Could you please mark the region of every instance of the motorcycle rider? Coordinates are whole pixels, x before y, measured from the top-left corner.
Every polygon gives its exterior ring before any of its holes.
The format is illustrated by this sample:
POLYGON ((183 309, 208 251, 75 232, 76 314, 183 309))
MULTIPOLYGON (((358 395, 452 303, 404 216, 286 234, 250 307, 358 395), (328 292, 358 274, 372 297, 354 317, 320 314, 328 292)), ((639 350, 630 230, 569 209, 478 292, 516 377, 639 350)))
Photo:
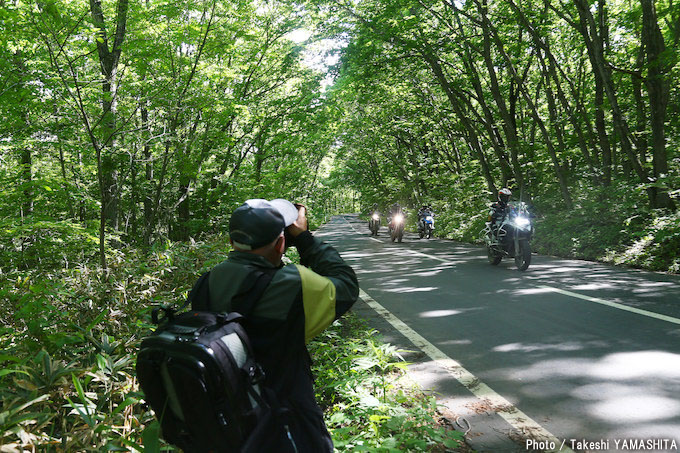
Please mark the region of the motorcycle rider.
POLYGON ((498 228, 504 219, 510 198, 511 198, 512 192, 507 188, 502 188, 498 193, 498 201, 491 205, 490 218, 491 223, 492 239, 493 242, 497 242, 497 232, 498 228))
POLYGON ((432 216, 433 214, 431 206, 429 205, 423 204, 420 209, 419 207, 418 214, 418 220, 420 224, 426 216, 432 216))
POLYGON ((403 210, 398 202, 395 202, 391 207, 389 213, 389 219, 390 223, 392 219, 396 214, 403 214, 403 210))
MULTIPOLYGON (((374 203, 370 211, 369 230, 372 226, 372 222, 377 222, 377 226, 379 229, 380 221, 380 217, 381 215, 379 211, 378 204, 374 203)), ((378 235, 378 231, 376 229, 375 233, 376 237, 378 235)))
POLYGON ((399 203, 395 202, 390 208, 389 210, 388 217, 387 222, 388 220, 388 226, 390 229, 394 226, 392 222, 394 218, 397 214, 399 214, 403 215, 403 210, 399 203))

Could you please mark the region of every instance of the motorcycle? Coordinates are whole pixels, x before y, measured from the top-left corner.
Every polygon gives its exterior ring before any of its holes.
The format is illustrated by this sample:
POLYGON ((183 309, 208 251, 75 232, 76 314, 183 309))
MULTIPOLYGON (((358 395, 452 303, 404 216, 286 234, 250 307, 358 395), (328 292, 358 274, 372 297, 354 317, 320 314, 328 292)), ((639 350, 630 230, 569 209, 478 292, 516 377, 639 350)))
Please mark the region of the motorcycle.
POLYGON ((371 232, 371 236, 377 236, 378 234, 379 229, 380 225, 380 215, 376 212, 374 212, 371 217, 368 224, 369 229, 371 232))
POLYGON ((426 210, 420 217, 418 223, 418 231, 420 239, 426 236, 429 240, 431 238, 434 230, 434 214, 426 210))
POLYGON ((530 241, 534 232, 533 224, 526 203, 521 202, 517 204, 509 204, 505 214, 500 224, 496 229, 492 229, 490 216, 482 233, 487 249, 489 262, 493 265, 499 264, 503 257, 513 257, 516 265, 521 272, 529 267, 531 260, 531 250, 530 241))
POLYGON ((391 241, 393 242, 396 240, 401 244, 403 236, 404 228, 404 213, 395 213, 390 222, 388 227, 391 241))

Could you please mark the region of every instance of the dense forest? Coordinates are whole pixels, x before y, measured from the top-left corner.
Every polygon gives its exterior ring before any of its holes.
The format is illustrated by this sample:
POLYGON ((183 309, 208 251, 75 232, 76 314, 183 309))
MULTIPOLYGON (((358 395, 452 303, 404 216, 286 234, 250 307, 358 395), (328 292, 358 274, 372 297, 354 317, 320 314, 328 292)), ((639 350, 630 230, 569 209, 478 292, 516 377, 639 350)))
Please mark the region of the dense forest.
POLYGON ((382 203, 395 199, 411 206, 431 203, 440 214, 440 233, 456 239, 475 240, 485 219, 484 207, 501 187, 511 187, 515 198, 531 203, 539 217, 536 244, 541 252, 622 262, 678 272, 680 249, 677 208, 680 185, 678 147, 680 102, 678 52, 680 37, 680 5, 664 1, 521 1, 493 2, 481 0, 460 2, 361 2, 355 7, 337 7, 338 14, 345 13, 351 24, 334 93, 345 111, 337 172, 348 185, 359 188, 363 200, 382 203))
MULTIPOLYGON (((201 269, 218 263, 230 212, 247 198, 288 198, 308 205, 314 226, 334 213, 363 211, 375 203, 384 208, 396 201, 411 209, 430 203, 438 215, 438 236, 475 242, 499 188, 510 187, 514 199, 528 202, 537 216, 536 248, 539 252, 624 263, 661 271, 680 272, 680 9, 675 0, 340 0, 233 0, 0 0, 0 316, 4 391, 0 408, 0 436, 14 441, 48 443, 77 426, 80 445, 96 445, 109 430, 100 430, 88 407, 95 405, 113 426, 139 412, 127 391, 135 386, 129 356, 149 305, 182 294, 201 269), (84 358, 96 365, 87 382, 97 382, 111 397, 99 407, 73 372, 76 360, 82 372, 84 358), (61 401, 59 418, 47 409, 48 401, 61 401), (69 416, 81 416, 81 425, 68 424, 69 416), (31 362, 40 365, 30 381, 31 362), (87 352, 93 343, 101 353, 87 352)), ((117 445, 142 441, 127 424, 117 445)))
POLYGON ((0 63, 2 183, 0 256, 5 270, 64 261, 63 250, 97 258, 105 269, 109 252, 121 244, 149 245, 163 239, 184 241, 206 232, 221 231, 228 214, 242 199, 276 194, 307 203, 319 217, 341 207, 350 210, 376 202, 384 206, 395 201, 412 206, 430 202, 442 215, 441 235, 474 240, 485 207, 500 187, 509 186, 518 198, 533 203, 546 227, 537 242, 547 251, 598 258, 633 245, 665 258, 646 257, 648 266, 678 269, 670 258, 678 249, 676 205, 680 193, 678 144, 680 7, 672 1, 542 1, 256 2, 155 2, 101 1, 79 2, 2 0, 0 63), (571 244, 559 231, 575 232, 580 239, 571 244))

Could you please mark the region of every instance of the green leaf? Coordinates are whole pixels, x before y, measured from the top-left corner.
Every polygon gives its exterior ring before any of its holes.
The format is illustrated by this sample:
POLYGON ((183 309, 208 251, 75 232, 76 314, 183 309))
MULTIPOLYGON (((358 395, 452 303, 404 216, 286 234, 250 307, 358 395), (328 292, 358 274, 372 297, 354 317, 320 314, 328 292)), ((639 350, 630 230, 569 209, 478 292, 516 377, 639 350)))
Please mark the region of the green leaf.
POLYGON ((5 370, 0 370, 0 377, 6 376, 6 375, 14 373, 20 373, 31 376, 30 375, 29 373, 23 370, 9 369, 3 369, 5 370))
POLYGON ((451 448, 454 449, 460 447, 460 442, 454 439, 449 438, 445 438, 443 443, 447 448, 451 448))
POLYGON ((348 420, 347 416, 342 412, 335 412, 330 418, 330 423, 335 424, 342 424, 348 420))
POLYGON ((380 422, 385 420, 389 420, 391 417, 389 416, 373 414, 374 415, 370 415, 369 420, 373 422, 380 422))
POLYGON ((139 402, 139 400, 135 398, 131 397, 128 397, 116 407, 112 413, 112 415, 116 415, 129 406, 135 404, 139 402))
POLYGON ((76 375, 72 373, 72 380, 76 389, 78 395, 81 401, 83 402, 83 406, 86 412, 88 417, 90 416, 89 411, 87 407, 87 402, 88 404, 89 400, 85 395, 80 381, 76 376, 76 375))
POLYGON ((23 361, 24 360, 13 356, 12 356, 4 354, 0 354, 0 363, 1 363, 5 361, 10 361, 18 363, 23 361))
POLYGON ((144 447, 144 453, 160 453, 160 424, 155 419, 151 424, 146 427, 145 428, 142 433, 142 443, 144 447))
POLYGON ((103 370, 107 369, 107 365, 108 365, 106 358, 101 354, 97 354, 96 357, 97 365, 99 369, 99 370, 103 370))

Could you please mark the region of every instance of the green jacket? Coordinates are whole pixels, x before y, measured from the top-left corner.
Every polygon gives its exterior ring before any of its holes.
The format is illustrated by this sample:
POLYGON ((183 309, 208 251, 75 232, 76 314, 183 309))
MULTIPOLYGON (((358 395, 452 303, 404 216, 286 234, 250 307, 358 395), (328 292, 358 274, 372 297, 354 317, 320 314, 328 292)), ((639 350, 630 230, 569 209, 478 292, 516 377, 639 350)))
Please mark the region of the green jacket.
MULTIPOLYGON (((283 406, 290 409, 294 422, 291 430, 300 453, 306 451, 314 452, 333 451, 329 435, 323 422, 322 413, 314 398, 313 381, 310 368, 311 360, 306 348, 307 342, 330 325, 336 319, 349 310, 358 297, 359 288, 355 272, 344 261, 333 247, 316 239, 307 231, 295 238, 295 245, 299 252, 302 265, 291 264, 280 267, 260 299, 255 305, 244 325, 254 349, 256 358, 265 371, 265 384, 274 390, 283 406)), ((227 259, 212 270, 209 278, 211 311, 232 311, 231 301, 251 271, 250 267, 273 268, 272 264, 263 257, 246 252, 232 251, 227 259)))

